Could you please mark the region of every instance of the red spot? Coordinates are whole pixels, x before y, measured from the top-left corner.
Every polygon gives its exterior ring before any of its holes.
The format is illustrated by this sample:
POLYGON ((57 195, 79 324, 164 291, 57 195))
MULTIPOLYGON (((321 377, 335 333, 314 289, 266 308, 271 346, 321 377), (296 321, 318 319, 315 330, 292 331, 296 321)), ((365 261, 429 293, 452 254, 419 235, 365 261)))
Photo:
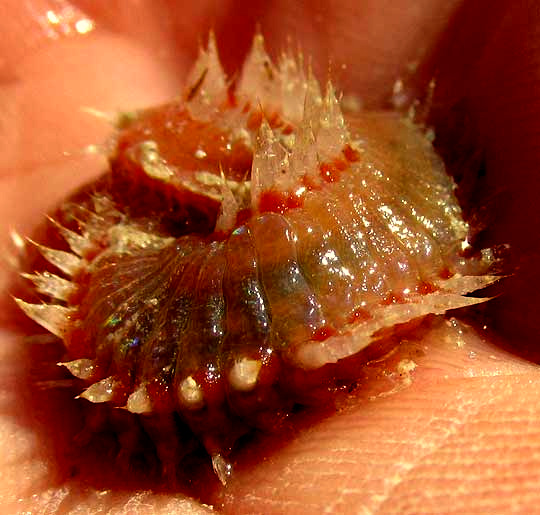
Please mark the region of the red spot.
POLYGON ((367 321, 371 319, 372 317, 370 313, 366 310, 362 308, 357 308, 349 315, 348 322, 351 324, 356 322, 367 321))
POLYGON ((298 208, 303 206, 303 198, 299 196, 295 195, 288 195, 286 199, 286 205, 287 209, 291 209, 298 208))
POLYGON ((321 177, 327 182, 332 183, 338 181, 340 178, 340 172, 333 164, 324 162, 320 164, 319 170, 320 168, 321 177))
POLYGON ((284 124, 280 116, 277 112, 273 112, 275 113, 270 114, 267 119, 269 124, 271 128, 277 128, 284 124))
POLYGON ((382 306, 383 305, 399 304, 406 303, 406 299, 399 293, 394 292, 390 292, 381 302, 382 306))
POLYGON ((450 278, 455 274, 449 270, 449 269, 445 267, 439 271, 439 277, 442 279, 448 279, 450 278))
POLYGON ((291 133, 294 131, 294 127, 290 124, 287 124, 282 128, 282 133, 285 135, 293 134, 291 133))
POLYGON ((429 294, 434 292, 438 289, 432 284, 428 282, 422 281, 416 287, 416 292, 423 295, 425 294, 429 294))
POLYGON ((353 149, 350 145, 346 145, 343 150, 343 153, 346 159, 350 162, 356 162, 360 160, 360 154, 357 150, 353 149))
POLYGON ((334 166, 337 170, 342 171, 346 170, 347 166, 348 166, 346 162, 342 159, 338 159, 335 159, 333 163, 334 166))
POLYGON ((312 335, 312 340, 319 341, 323 341, 336 334, 336 330, 333 328, 329 326, 322 326, 314 331, 312 335))
POLYGON ((320 187, 314 180, 314 178, 308 175, 304 175, 302 178, 302 182, 304 186, 305 186, 307 190, 316 190, 320 189, 320 187))
POLYGON ((272 190, 261 193, 259 205, 259 212, 272 212, 282 214, 291 209, 302 207, 303 203, 302 198, 295 195, 286 194, 272 190))

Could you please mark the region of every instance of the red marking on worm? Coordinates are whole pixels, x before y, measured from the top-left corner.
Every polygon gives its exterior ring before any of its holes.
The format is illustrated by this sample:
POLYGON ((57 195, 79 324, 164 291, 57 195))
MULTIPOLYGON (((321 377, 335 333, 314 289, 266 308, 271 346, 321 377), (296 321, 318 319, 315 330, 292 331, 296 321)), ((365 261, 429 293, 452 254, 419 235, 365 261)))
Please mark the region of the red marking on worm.
POLYGON ((366 310, 362 308, 357 308, 349 315, 348 319, 348 323, 352 324, 356 322, 367 321, 371 319, 372 315, 366 310))
POLYGON ((321 163, 319 167, 321 176, 326 182, 331 183, 339 181, 341 174, 334 164, 335 163, 329 163, 325 162, 321 163))
POLYGON ((439 289, 436 286, 431 283, 425 281, 421 281, 416 287, 416 292, 423 295, 433 293, 439 289))
POLYGON ((343 149, 343 153, 346 159, 350 162, 356 162, 360 160, 360 153, 356 150, 352 148, 348 143, 343 149))
POLYGON ((293 133, 294 129, 293 125, 289 124, 285 124, 283 128, 282 129, 282 133, 285 135, 289 135, 293 133))
POLYGON ((301 197, 271 190, 262 193, 260 198, 259 209, 262 212, 270 212, 282 214, 291 209, 302 207, 303 201, 301 197))
POLYGON ((391 293, 387 294, 381 302, 381 305, 402 304, 407 302, 406 298, 401 294, 397 292, 389 292, 391 293))
POLYGON ((449 279, 449 278, 453 277, 454 274, 449 268, 445 267, 439 271, 438 276, 442 279, 449 279))
POLYGON ((314 331, 312 336, 312 340, 319 341, 323 341, 336 334, 336 330, 333 327, 329 326, 324 326, 319 328, 314 331))
POLYGON ((341 172, 346 170, 348 166, 346 162, 344 160, 337 158, 333 161, 333 167, 334 165, 335 169, 341 172))

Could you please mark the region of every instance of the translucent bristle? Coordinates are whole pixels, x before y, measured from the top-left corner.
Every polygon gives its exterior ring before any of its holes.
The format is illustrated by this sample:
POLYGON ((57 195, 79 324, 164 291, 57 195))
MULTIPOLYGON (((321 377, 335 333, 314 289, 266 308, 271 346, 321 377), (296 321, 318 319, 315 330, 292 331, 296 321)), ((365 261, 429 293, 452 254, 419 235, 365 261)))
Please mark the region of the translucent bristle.
POLYGON ((348 132, 341 108, 337 99, 333 85, 329 82, 327 86, 326 94, 322 104, 319 126, 316 135, 316 140, 317 150, 322 160, 329 159, 339 155, 345 144, 349 140, 348 132))
POLYGON ((212 457, 212 461, 213 469, 222 484, 225 485, 229 479, 232 473, 232 464, 228 461, 220 454, 213 454, 212 457))
POLYGON ((296 123, 301 121, 303 113, 303 101, 307 85, 302 57, 295 58, 291 53, 283 53, 276 68, 265 49, 263 35, 257 34, 253 40, 253 44, 244 64, 237 89, 238 96, 248 99, 253 103, 261 104, 265 112, 280 111, 285 119, 296 123))
POLYGON ((253 156, 251 186, 251 198, 253 209, 258 206, 262 193, 273 189, 279 191, 283 191, 288 189, 290 180, 289 172, 288 155, 284 148, 274 135, 273 131, 264 119, 258 132, 257 143, 253 156))
POLYGON ((95 371, 95 365, 94 360, 82 358, 84 359, 79 359, 68 362, 58 363, 58 365, 66 367, 71 374, 76 377, 83 380, 87 380, 91 378, 95 371))
POLYGON ((23 273, 22 276, 27 279, 33 282, 38 292, 42 294, 47 295, 58 300, 67 301, 77 289, 75 284, 54 274, 53 274, 46 271, 42 273, 30 274, 23 273))
POLYGON ((239 96, 247 97, 262 105, 266 108, 279 106, 280 100, 281 87, 278 73, 265 49, 263 36, 259 33, 254 38, 251 49, 245 61, 237 88, 237 92, 239 96))
POLYGON ((73 276, 79 269, 81 265, 81 259, 69 252, 67 252, 49 248, 29 240, 33 244, 37 247, 45 259, 69 276, 73 276))
POLYGON ((41 304, 34 304, 28 303, 20 299, 14 298, 19 307, 24 311, 27 316, 46 329, 58 337, 63 338, 69 322, 70 318, 74 314, 74 309, 57 305, 41 304))
POLYGON ((318 180, 318 158, 315 143, 315 139, 310 121, 305 120, 297 131, 289 159, 291 172, 294 177, 297 184, 300 177, 308 175, 314 176, 315 181, 318 180))
POLYGON ((298 123, 303 119, 304 104, 304 100, 308 85, 304 71, 304 66, 301 54, 296 58, 290 53, 284 53, 279 62, 279 74, 281 85, 281 102, 283 114, 286 119, 298 123))
POLYGON ((309 75, 306 84, 306 89, 304 98, 303 111, 302 125, 307 128, 310 128, 314 134, 318 131, 323 100, 319 83, 312 75, 309 75))
POLYGON ((229 373, 229 382, 231 387, 235 390, 245 392, 251 391, 256 387, 262 363, 260 360, 256 360, 244 357, 235 362, 229 373))
POLYGON ((178 388, 178 398, 182 405, 190 410, 194 410, 202 408, 205 402, 203 390, 197 381, 192 376, 188 376, 181 381, 178 388))
POLYGON ((220 207, 220 211, 216 222, 215 231, 218 232, 228 232, 233 229, 236 223, 236 220, 239 209, 239 205, 224 175, 223 171, 221 171, 221 191, 222 199, 220 207))
POLYGON ((89 214, 94 216, 103 214, 108 215, 112 214, 115 215, 120 215, 120 212, 116 210, 115 204, 112 199, 107 196, 103 194, 93 194, 92 197, 92 201, 95 213, 88 211, 89 214))
POLYGON ((129 412, 139 414, 146 413, 150 413, 152 410, 152 405, 146 386, 142 383, 128 398, 126 407, 129 412))
POLYGON ((113 375, 93 384, 78 396, 94 403, 99 403, 108 402, 114 399, 117 388, 119 385, 118 381, 113 375))
POLYGON ((185 95, 186 97, 188 109, 194 118, 202 120, 207 120, 212 117, 216 109, 227 98, 227 82, 226 77, 220 62, 214 34, 211 32, 209 36, 208 44, 206 49, 201 49, 198 57, 189 76, 187 81, 188 87, 185 95))
POLYGON ((55 225, 58 230, 60 234, 68 244, 73 252, 79 256, 82 256, 88 249, 90 245, 88 239, 81 235, 63 226, 58 222, 52 218, 48 217, 49 221, 55 225))

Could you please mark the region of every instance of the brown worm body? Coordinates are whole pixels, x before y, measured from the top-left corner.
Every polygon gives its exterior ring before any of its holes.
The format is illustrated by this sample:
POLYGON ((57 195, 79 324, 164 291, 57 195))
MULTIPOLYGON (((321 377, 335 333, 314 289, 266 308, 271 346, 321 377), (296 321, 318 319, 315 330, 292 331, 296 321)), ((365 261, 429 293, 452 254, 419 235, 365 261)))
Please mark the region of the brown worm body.
MULTIPOLYGON (((357 113, 344 116, 330 84, 322 97, 318 83, 291 56, 284 56, 277 69, 269 62, 258 36, 238 83, 226 84, 212 40, 197 62, 183 100, 135 114, 121 122, 110 158, 111 170, 93 197, 79 205, 65 204, 60 219, 72 228, 58 228, 71 247, 71 253, 40 247, 46 259, 63 271, 63 277, 46 272, 29 276, 49 302, 41 305, 18 302, 30 317, 63 339, 69 359, 65 366, 88 386, 81 396, 94 403, 108 403, 141 416, 145 423, 168 435, 173 414, 179 414, 212 455, 216 472, 224 481, 230 468, 224 459, 245 429, 287 416, 294 402, 303 399, 317 381, 329 381, 344 359, 353 356, 391 329, 423 317, 483 301, 464 295, 496 280, 487 273, 494 260, 488 251, 464 258, 468 231, 443 164, 420 129, 393 113, 357 113)), ((164 461, 170 460, 176 445, 157 447, 164 461)))

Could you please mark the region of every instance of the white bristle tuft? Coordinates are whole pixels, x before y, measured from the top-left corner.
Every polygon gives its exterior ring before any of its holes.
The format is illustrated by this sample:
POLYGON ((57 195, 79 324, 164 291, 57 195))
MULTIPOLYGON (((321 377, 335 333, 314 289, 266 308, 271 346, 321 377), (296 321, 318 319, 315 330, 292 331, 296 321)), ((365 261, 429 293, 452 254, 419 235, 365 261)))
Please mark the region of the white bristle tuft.
POLYGON ((316 135, 316 141, 318 153, 322 160, 328 159, 338 155, 349 138, 348 132, 342 111, 333 86, 329 81, 327 87, 326 94, 322 104, 319 126, 316 135))
POLYGON ((253 156, 251 182, 251 200, 252 208, 256 209, 259 204, 260 196, 266 191, 273 189, 277 191, 286 191, 290 186, 290 178, 288 158, 288 153, 276 138, 272 130, 266 121, 267 120, 263 120, 257 137, 257 141, 253 156))
POLYGON ((39 304, 34 304, 28 303, 20 299, 16 298, 14 300, 27 316, 59 338, 63 338, 70 319, 74 312, 74 308, 67 308, 59 305, 39 304))
POLYGON ((221 191, 222 199, 220 207, 220 211, 216 222, 215 231, 218 232, 228 232, 233 229, 236 223, 236 220, 239 209, 239 205, 230 186, 229 186, 222 169, 221 172, 221 191))
POLYGON ((101 194, 93 194, 92 197, 92 201, 95 212, 87 210, 88 213, 92 216, 103 214, 113 214, 120 215, 120 212, 116 210, 115 205, 111 198, 105 195, 101 194))
POLYGON ((35 245, 46 260, 71 277, 80 269, 81 263, 81 259, 69 252, 62 251, 43 246, 29 239, 28 241, 35 245))
POLYGON ((227 82, 225 74, 220 62, 214 34, 211 32, 209 36, 207 50, 201 49, 191 72, 188 77, 186 97, 188 109, 194 118, 202 120, 209 120, 212 116, 219 105, 226 100, 227 94, 227 82))
POLYGON ((302 56, 293 57, 292 53, 283 53, 276 68, 265 49, 263 35, 257 34, 254 39, 252 47, 245 61, 240 79, 236 90, 239 97, 260 103, 266 113, 281 112, 285 120, 298 123, 302 120, 304 106, 303 101, 308 84, 306 78, 302 56))
POLYGON ((244 63, 240 79, 238 82, 237 93, 240 96, 247 97, 253 99, 261 104, 266 108, 277 108, 280 104, 280 92, 281 87, 278 73, 265 49, 263 36, 259 33, 255 35, 251 49, 244 63))
POLYGON ((99 403, 108 402, 114 399, 117 388, 119 384, 117 378, 111 376, 93 384, 77 397, 83 398, 93 403, 99 403))
POLYGON ((126 407, 129 412, 138 414, 149 413, 152 411, 152 405, 146 386, 142 383, 128 398, 126 407))
POLYGON ((57 221, 50 217, 47 217, 52 224, 57 228, 60 234, 68 244, 73 252, 79 256, 81 256, 89 249, 90 245, 88 240, 83 236, 63 226, 57 221))
POLYGON ((299 179, 305 176, 312 176, 316 184, 319 177, 318 170, 318 159, 314 143, 314 138, 311 131, 300 129, 296 135, 295 142, 290 157, 290 162, 291 176, 294 177, 296 185, 300 184, 299 179))
POLYGON ((225 486, 230 478, 232 474, 232 464, 228 461, 220 454, 212 454, 212 461, 213 469, 221 483, 225 486))
POLYGON ((33 282, 38 292, 42 294, 47 295, 58 300, 66 301, 76 292, 77 288, 75 284, 54 274, 53 274, 46 271, 42 273, 30 274, 23 273, 22 276, 27 279, 33 282))
POLYGON ((178 388, 178 398, 182 405, 189 409, 194 410, 201 409, 205 404, 203 391, 201 387, 198 383, 192 376, 188 376, 181 381, 178 388))
POLYGON ((319 128, 323 100, 319 83, 315 77, 310 73, 307 80, 304 101, 303 116, 302 125, 307 128, 309 127, 313 133, 317 132, 319 128))
POLYGON ((281 86, 281 103, 283 114, 286 119, 298 123, 303 119, 304 105, 303 99, 305 98, 308 83, 305 76, 303 60, 301 54, 295 59, 292 54, 287 53, 282 55, 279 64, 279 74, 281 86))
POLYGON ((234 363, 229 373, 229 382, 232 388, 236 390, 245 392, 253 390, 257 384, 259 375, 262 365, 261 361, 244 357, 234 363))
POLYGON ((95 372, 95 365, 94 361, 90 359, 83 358, 67 362, 58 363, 58 365, 66 367, 69 372, 74 376, 80 379, 85 380, 89 380, 95 372))

